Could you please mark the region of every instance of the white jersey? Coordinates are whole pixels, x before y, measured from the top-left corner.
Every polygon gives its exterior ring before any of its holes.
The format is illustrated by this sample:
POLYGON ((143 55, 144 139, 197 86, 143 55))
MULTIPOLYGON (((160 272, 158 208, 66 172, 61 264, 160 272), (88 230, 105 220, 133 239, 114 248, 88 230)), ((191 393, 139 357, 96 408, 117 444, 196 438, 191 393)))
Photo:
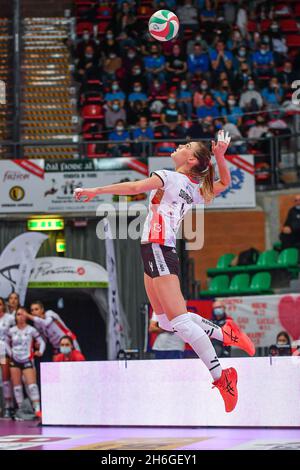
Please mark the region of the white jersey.
POLYGON ((51 310, 45 311, 45 318, 41 318, 37 316, 35 316, 33 321, 35 326, 49 341, 54 349, 59 349, 60 340, 63 336, 68 335, 72 337, 74 343, 75 349, 80 350, 78 343, 75 336, 68 328, 58 314, 51 310))
POLYGON ((0 341, 5 341, 6 339, 6 335, 8 331, 11 327, 15 325, 15 316, 11 314, 7 313, 5 313, 0 319, 0 341))
POLYGON ((35 342, 39 348, 39 352, 43 354, 45 350, 45 343, 39 332, 35 328, 28 324, 24 329, 21 329, 16 326, 11 327, 8 332, 6 336, 6 340, 7 352, 10 357, 17 362, 22 363, 33 360, 34 356, 34 348, 35 342))
POLYGON ((144 226, 141 242, 144 243, 150 242, 172 247, 176 247, 176 236, 182 221, 186 213, 192 208, 193 204, 204 204, 204 200, 200 194, 200 184, 196 181, 184 174, 175 171, 163 170, 159 170, 152 173, 160 177, 163 183, 163 188, 151 191, 150 196, 149 211, 144 226))

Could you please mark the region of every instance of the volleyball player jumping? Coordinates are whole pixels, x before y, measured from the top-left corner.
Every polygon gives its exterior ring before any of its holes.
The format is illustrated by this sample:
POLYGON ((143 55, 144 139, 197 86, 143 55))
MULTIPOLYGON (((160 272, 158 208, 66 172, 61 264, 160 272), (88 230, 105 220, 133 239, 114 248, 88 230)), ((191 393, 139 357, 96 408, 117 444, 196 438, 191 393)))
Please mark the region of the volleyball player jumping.
POLYGON ((153 172, 149 178, 140 181, 119 183, 97 188, 77 188, 74 192, 75 200, 87 202, 99 194, 133 195, 151 190, 149 212, 145 222, 141 243, 141 252, 144 265, 144 279, 146 291, 153 308, 158 317, 159 326, 164 330, 173 332, 190 345, 209 370, 213 379, 213 384, 220 392, 225 404, 225 410, 230 413, 235 407, 238 399, 237 380, 237 371, 231 367, 223 371, 210 338, 221 341, 227 346, 232 345, 244 350, 250 355, 255 355, 255 348, 249 337, 231 320, 226 322, 222 328, 196 314, 187 312, 186 302, 182 294, 178 277, 179 269, 179 261, 176 252, 176 233, 184 216, 193 204, 210 203, 215 196, 224 191, 231 182, 230 173, 224 157, 230 142, 230 136, 219 130, 217 142, 212 141, 212 150, 218 167, 219 179, 214 182, 214 168, 211 161, 211 152, 202 142, 191 142, 180 146, 171 154, 175 167, 175 171, 160 170, 153 172))

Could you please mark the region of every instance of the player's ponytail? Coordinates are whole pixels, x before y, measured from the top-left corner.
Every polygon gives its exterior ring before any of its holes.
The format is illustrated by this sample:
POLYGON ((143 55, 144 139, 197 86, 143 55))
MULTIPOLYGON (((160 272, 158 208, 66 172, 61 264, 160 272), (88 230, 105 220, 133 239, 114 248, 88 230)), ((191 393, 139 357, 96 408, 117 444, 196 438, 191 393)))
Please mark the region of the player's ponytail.
POLYGON ((205 203, 209 203, 213 201, 214 197, 214 192, 213 188, 214 180, 214 168, 211 161, 211 154, 208 148, 202 142, 198 142, 197 147, 195 151, 195 155, 198 161, 198 162, 194 167, 193 165, 192 173, 199 178, 201 186, 200 189, 200 193, 204 199, 205 203))

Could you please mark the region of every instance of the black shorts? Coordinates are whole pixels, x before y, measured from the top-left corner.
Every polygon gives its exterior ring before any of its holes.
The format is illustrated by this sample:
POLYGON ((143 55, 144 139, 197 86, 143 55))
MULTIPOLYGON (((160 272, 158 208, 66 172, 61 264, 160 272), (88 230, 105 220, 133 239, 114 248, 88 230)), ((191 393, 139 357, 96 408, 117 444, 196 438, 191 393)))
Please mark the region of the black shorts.
POLYGON ((152 278, 158 277, 166 275, 171 274, 179 275, 179 259, 175 248, 168 246, 160 245, 156 243, 149 243, 145 244, 141 244, 141 253, 143 261, 144 267, 144 272, 152 278))
POLYGON ((34 364, 33 361, 29 360, 23 363, 18 362, 12 359, 10 359, 10 364, 9 362, 10 367, 14 368, 18 368, 22 370, 28 369, 30 368, 34 368, 34 364))

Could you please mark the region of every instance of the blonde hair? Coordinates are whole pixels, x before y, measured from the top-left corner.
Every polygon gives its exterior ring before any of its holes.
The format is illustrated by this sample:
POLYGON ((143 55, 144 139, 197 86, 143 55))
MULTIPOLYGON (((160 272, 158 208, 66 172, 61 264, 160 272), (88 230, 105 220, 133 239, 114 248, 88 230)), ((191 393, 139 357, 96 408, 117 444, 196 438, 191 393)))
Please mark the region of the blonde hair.
POLYGON ((191 172, 193 176, 199 179, 201 185, 200 189, 200 193, 203 197, 205 203, 209 203, 213 201, 214 197, 214 191, 213 187, 214 181, 214 168, 211 161, 211 154, 209 150, 205 144, 201 142, 197 142, 197 147, 194 154, 198 161, 197 165, 194 165, 191 172))

